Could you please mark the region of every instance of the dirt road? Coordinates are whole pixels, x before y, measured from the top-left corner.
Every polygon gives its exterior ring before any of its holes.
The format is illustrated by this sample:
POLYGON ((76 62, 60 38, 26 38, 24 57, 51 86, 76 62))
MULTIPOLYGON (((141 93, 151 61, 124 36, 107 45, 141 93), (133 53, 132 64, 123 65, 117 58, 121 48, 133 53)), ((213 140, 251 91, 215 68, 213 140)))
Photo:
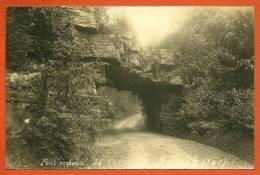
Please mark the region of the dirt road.
POLYGON ((255 167, 230 154, 224 152, 215 148, 192 141, 159 134, 157 134, 142 130, 144 125, 143 126, 144 120, 141 114, 139 114, 123 120, 114 125, 114 127, 99 138, 97 142, 96 159, 92 167, 90 168, 101 169, 220 169, 250 169, 255 167))

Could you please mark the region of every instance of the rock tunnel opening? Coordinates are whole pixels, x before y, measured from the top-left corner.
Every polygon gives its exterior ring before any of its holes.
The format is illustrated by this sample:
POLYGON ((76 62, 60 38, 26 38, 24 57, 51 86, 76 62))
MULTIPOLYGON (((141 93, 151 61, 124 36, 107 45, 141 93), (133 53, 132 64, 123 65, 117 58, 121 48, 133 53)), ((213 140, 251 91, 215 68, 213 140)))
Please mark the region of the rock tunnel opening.
MULTIPOLYGON (((131 91, 125 90, 118 90, 114 87, 106 86, 100 86, 97 90, 97 94, 100 96, 106 97, 108 99, 109 103, 109 108, 107 109, 110 117, 112 120, 112 129, 117 130, 124 131, 135 131, 142 130, 146 129, 144 123, 144 116, 142 115, 143 107, 142 103, 137 94, 132 93, 131 91)), ((111 129, 110 124, 107 129, 111 129)))
POLYGON ((134 69, 130 69, 129 67, 124 67, 120 62, 114 61, 107 64, 106 71, 106 76, 110 81, 108 85, 120 91, 128 91, 132 93, 137 95, 141 102, 142 108, 142 112, 145 117, 145 126, 148 130, 156 132, 161 132, 163 127, 162 128, 163 122, 161 116, 167 113, 171 113, 178 112, 180 108, 182 100, 182 91, 183 87, 179 84, 172 84, 166 81, 156 81, 149 78, 144 75, 145 74, 134 69))

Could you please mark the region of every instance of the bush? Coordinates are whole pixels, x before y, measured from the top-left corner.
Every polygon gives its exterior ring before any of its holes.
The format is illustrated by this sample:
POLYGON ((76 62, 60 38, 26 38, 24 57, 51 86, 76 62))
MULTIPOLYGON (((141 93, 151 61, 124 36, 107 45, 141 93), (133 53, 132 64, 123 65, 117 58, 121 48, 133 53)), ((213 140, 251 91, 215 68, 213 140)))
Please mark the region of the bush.
POLYGON ((37 94, 39 94, 38 102, 35 106, 30 105, 33 109, 34 115, 29 124, 24 125, 21 130, 16 132, 14 136, 8 135, 8 143, 7 147, 8 153, 8 159, 19 168, 34 167, 47 168, 39 166, 42 159, 46 159, 61 161, 78 160, 82 160, 86 163, 90 163, 92 158, 91 152, 96 136, 93 124, 87 121, 89 116, 81 116, 77 111, 71 115, 71 108, 69 96, 69 84, 68 65, 70 60, 73 56, 73 49, 78 49, 73 47, 74 29, 70 11, 66 8, 60 7, 26 7, 22 8, 8 8, 8 30, 13 28, 7 35, 7 68, 17 71, 28 71, 29 64, 33 62, 37 65, 41 65, 41 67, 37 81, 37 94), (15 37, 20 38, 24 35, 31 39, 25 41, 25 49, 22 43, 11 41, 15 37), (17 49, 17 52, 10 51, 12 46, 17 49))
POLYGON ((171 47, 177 51, 179 56, 176 62, 185 85, 184 102, 179 113, 182 118, 188 118, 190 122, 186 125, 196 130, 204 130, 206 125, 200 122, 208 122, 211 126, 212 122, 231 129, 239 128, 253 133, 253 125, 254 109, 253 99, 254 95, 253 91, 254 77, 254 21, 253 10, 249 8, 234 8, 230 9, 210 8, 202 8, 193 12, 180 30, 168 37, 162 43, 161 47, 171 47))

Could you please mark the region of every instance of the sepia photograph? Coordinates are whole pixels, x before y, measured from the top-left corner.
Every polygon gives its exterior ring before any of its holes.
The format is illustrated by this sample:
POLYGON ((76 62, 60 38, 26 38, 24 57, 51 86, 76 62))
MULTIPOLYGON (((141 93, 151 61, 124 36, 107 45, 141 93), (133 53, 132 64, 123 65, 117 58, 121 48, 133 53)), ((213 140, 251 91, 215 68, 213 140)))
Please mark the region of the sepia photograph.
POLYGON ((6 7, 6 114, 5 124, 6 154, 5 169, 37 169, 41 170, 52 169, 254 169, 254 31, 255 8, 251 6, 58 6, 18 7, 6 7))

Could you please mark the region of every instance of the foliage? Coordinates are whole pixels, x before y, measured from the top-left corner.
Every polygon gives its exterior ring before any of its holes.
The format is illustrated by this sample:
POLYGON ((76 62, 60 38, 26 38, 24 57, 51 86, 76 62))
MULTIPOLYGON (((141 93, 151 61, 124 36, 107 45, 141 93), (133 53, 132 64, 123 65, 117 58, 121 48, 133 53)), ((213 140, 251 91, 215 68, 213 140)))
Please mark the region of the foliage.
POLYGON ((25 32, 27 29, 29 25, 29 20, 26 20, 29 18, 27 14, 28 9, 24 8, 18 9, 12 8, 8 8, 7 13, 7 21, 6 26, 7 30, 6 37, 7 60, 7 67, 9 68, 18 69, 20 64, 20 63, 28 61, 28 53, 32 52, 33 50, 32 45, 32 41, 31 36, 27 33, 25 32))
POLYGON ((206 121, 213 127, 217 123, 224 127, 233 128, 238 128, 251 131, 253 134, 253 98, 254 68, 254 18, 252 9, 248 8, 202 8, 194 11, 178 33, 173 34, 162 42, 162 47, 170 47, 174 49, 178 52, 179 56, 177 63, 180 73, 185 84, 185 92, 184 103, 180 112, 181 118, 190 118, 190 123, 187 127, 199 130, 204 128, 201 123, 206 121))
MULTIPOLYGON (((41 65, 41 69, 36 70, 41 74, 38 90, 40 103, 36 107, 34 106, 36 112, 34 117, 27 126, 26 124, 21 131, 17 132, 15 137, 9 140, 10 144, 14 143, 16 146, 14 154, 23 154, 19 150, 27 150, 26 154, 30 155, 31 162, 24 166, 39 166, 42 159, 51 159, 64 161, 73 160, 83 160, 87 163, 91 162, 91 150, 95 140, 95 131, 90 123, 85 122, 87 117, 81 117, 76 113, 72 115, 70 111, 71 106, 69 96, 69 82, 68 65, 74 56, 75 49, 74 45, 75 32, 71 13, 67 7, 25 7, 23 8, 9 8, 7 16, 7 68, 16 71, 29 71, 28 66, 34 62, 37 65, 41 65), (11 51, 14 47, 15 51, 11 51)), ((25 162, 30 159, 21 155, 21 159, 25 162)))

